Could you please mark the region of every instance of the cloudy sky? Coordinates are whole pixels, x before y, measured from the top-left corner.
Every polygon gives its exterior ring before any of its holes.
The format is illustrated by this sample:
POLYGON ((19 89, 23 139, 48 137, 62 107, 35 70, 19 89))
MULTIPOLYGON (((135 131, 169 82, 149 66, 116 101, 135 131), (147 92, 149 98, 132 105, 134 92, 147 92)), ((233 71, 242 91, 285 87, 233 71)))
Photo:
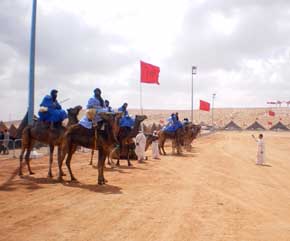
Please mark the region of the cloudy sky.
MULTIPOLYGON (((159 66, 161 70, 159 79, 160 86, 143 84, 143 108, 166 109, 190 109, 191 89, 191 65, 197 66, 197 73, 194 77, 194 105, 197 109, 199 99, 211 101, 212 93, 217 94, 215 103, 217 107, 245 107, 266 106, 266 100, 290 100, 290 0, 217 0, 213 1, 207 0, 105 0, 38 0, 35 87, 35 112, 44 95, 54 88, 59 90, 59 100, 70 99, 62 105, 66 108, 79 104, 84 105, 96 87, 102 88, 104 98, 109 99, 113 107, 118 107, 124 102, 128 102, 130 108, 139 108, 140 60, 159 66)), ((0 76, 1 88, 0 95, 1 105, 0 120, 21 119, 28 107, 28 79, 29 47, 32 0, 0 0, 0 76)))

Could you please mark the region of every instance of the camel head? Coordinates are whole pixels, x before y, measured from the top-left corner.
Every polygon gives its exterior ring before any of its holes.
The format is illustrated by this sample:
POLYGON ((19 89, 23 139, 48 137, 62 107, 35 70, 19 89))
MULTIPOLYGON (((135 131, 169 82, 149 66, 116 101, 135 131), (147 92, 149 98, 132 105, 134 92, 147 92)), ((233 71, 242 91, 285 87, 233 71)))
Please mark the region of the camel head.
POLYGON ((77 106, 76 106, 72 108, 67 109, 68 115, 72 115, 77 116, 82 108, 83 107, 79 105, 77 106))
POLYGON ((135 118, 136 121, 140 122, 140 123, 146 119, 147 119, 147 116, 145 115, 136 115, 135 118))
POLYGON ((72 108, 67 109, 68 117, 71 124, 76 124, 78 122, 78 118, 77 117, 79 113, 82 108, 83 107, 79 105, 77 106, 76 106, 72 108))

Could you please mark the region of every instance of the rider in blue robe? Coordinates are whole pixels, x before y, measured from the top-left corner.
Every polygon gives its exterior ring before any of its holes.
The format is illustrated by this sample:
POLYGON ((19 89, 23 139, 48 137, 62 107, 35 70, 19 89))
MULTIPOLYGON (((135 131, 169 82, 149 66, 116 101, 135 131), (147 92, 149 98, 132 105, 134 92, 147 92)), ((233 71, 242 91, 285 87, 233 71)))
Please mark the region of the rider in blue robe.
POLYGON ((79 124, 88 129, 91 129, 93 124, 99 123, 100 125, 102 121, 102 120, 99 114, 101 112, 106 112, 105 104, 103 99, 101 96, 101 90, 98 88, 97 87, 94 91, 94 96, 90 97, 86 106, 87 109, 96 109, 96 114, 94 119, 93 120, 89 120, 85 115, 79 122, 79 124))
POLYGON ((46 95, 43 99, 40 105, 40 107, 46 107, 47 109, 47 111, 39 112, 39 119, 40 121, 44 121, 56 123, 60 123, 65 119, 67 118, 67 114, 62 108, 60 104, 58 103, 57 98, 57 90, 52 90, 50 94, 51 95, 46 95))
POLYGON ((107 111, 105 112, 109 112, 113 113, 114 111, 112 107, 111 108, 110 103, 108 100, 105 100, 104 104, 105 102, 105 107, 103 108, 107 111))
POLYGON ((164 129, 165 131, 170 132, 175 132, 178 128, 182 128, 183 126, 181 122, 180 122, 178 117, 178 113, 174 114, 175 113, 171 114, 169 125, 167 125, 164 129))
POLYGON ((125 127, 132 128, 134 126, 134 122, 135 122, 133 118, 130 117, 128 112, 127 109, 128 104, 126 103, 124 103, 119 109, 118 107, 118 111, 122 112, 123 114, 122 118, 120 120, 120 127, 125 127))

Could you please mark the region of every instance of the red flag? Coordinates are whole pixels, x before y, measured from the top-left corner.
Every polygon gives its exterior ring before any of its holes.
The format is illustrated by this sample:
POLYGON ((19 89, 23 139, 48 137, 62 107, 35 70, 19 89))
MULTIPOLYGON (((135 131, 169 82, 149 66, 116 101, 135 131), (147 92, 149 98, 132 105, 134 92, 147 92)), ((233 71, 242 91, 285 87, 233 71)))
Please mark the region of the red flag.
POLYGON ((141 71, 141 77, 140 82, 142 83, 157 84, 159 85, 158 79, 160 70, 160 68, 156 66, 146 63, 142 61, 140 61, 141 71))
POLYGON ((210 111, 210 103, 206 102, 207 101, 200 100, 200 110, 209 111, 210 111))
POLYGON ((270 110, 269 112, 269 116, 275 116, 275 112, 270 110))
POLYGON ((268 121, 268 125, 272 125, 272 122, 270 121, 268 121))

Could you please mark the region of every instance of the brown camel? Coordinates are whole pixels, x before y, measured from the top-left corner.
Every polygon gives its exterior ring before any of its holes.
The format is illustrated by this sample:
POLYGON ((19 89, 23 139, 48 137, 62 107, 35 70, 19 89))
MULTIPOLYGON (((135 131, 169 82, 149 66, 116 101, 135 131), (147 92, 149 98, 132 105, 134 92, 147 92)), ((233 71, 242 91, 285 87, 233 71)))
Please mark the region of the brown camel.
MULTIPOLYGON (((116 113, 114 121, 115 123, 114 122, 115 129, 115 133, 113 133, 117 136, 119 132, 120 129, 119 122, 122 116, 122 112, 114 112, 116 113)), ((93 161, 95 149, 92 149, 91 154, 91 158, 89 164, 89 165, 93 165, 93 161)), ((113 163, 109 162, 110 165, 113 165, 111 164, 113 163)))
POLYGON ((186 149, 186 150, 191 151, 191 144, 193 140, 197 137, 201 130, 201 126, 199 125, 197 125, 190 123, 189 122, 188 126, 185 126, 185 130, 184 143, 183 143, 186 149))
MULTIPOLYGON (((184 135, 181 141, 181 145, 184 146, 187 151, 191 151, 192 146, 191 145, 192 142, 195 138, 196 140, 197 135, 200 133, 201 127, 202 126, 193 124, 191 122, 189 123, 188 123, 183 126, 184 130, 184 135)), ((172 140, 172 150, 173 154, 175 152, 176 144, 175 140, 172 140)))
MULTIPOLYGON (((36 121, 33 126, 29 125, 24 128, 22 134, 22 148, 20 156, 19 176, 23 176, 22 169, 22 163, 24 152, 26 151, 25 159, 28 169, 30 175, 34 174, 31 169, 30 164, 30 154, 34 145, 36 141, 50 145, 49 146, 49 164, 48 177, 52 177, 52 173, 51 169, 52 167, 54 147, 57 146, 58 148, 58 160, 61 156, 61 152, 60 148, 63 137, 67 127, 62 126, 55 128, 51 128, 51 125, 49 123, 45 123, 38 121, 36 121)), ((79 113, 82 108, 81 106, 76 106, 76 107, 68 109, 67 108, 69 120, 67 126, 74 124, 78 122, 78 118, 77 117, 79 113)))
POLYGON ((181 147, 180 147, 185 134, 184 129, 185 128, 179 128, 174 132, 169 132, 162 130, 160 130, 158 134, 159 140, 159 151, 161 155, 166 155, 166 153, 164 147, 164 146, 166 139, 170 139, 175 141, 176 143, 177 149, 177 153, 180 154, 181 154, 181 147))
POLYGON ((100 185, 105 184, 106 181, 104 177, 104 163, 106 158, 110 151, 118 142, 116 137, 119 127, 116 121, 119 117, 120 113, 99 113, 99 114, 103 121, 103 123, 91 129, 87 129, 79 124, 74 125, 69 128, 68 129, 64 136, 62 146, 62 157, 59 162, 59 171, 58 180, 62 181, 62 163, 66 154, 67 154, 66 165, 70 173, 71 181, 77 181, 73 174, 70 165, 72 157, 78 146, 82 146, 90 149, 94 149, 99 151, 98 160, 98 184, 100 185))
POLYGON ((135 138, 138 133, 141 123, 148 117, 145 115, 136 115, 134 124, 133 129, 126 127, 120 127, 117 137, 120 146, 119 147, 114 149, 110 154, 109 158, 115 157, 117 160, 117 166, 120 166, 120 159, 122 158, 127 159, 128 165, 128 166, 132 166, 130 159, 134 153, 135 145, 133 139, 134 138, 135 138))

